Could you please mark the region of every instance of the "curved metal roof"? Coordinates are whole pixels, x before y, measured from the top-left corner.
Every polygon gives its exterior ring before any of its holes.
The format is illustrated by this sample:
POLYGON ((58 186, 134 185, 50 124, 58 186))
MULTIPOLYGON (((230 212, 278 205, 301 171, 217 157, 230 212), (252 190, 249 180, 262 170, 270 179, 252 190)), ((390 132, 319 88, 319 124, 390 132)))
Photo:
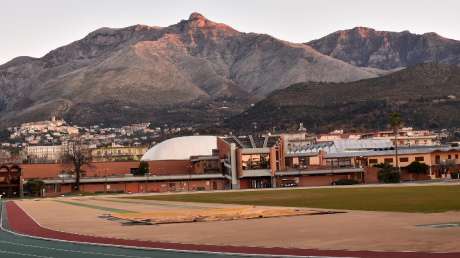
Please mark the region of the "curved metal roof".
POLYGON ((166 140, 156 145, 147 151, 143 156, 141 160, 144 161, 167 160, 188 160, 191 156, 206 155, 212 155, 212 150, 217 148, 217 136, 185 136, 183 137, 179 137, 166 140))

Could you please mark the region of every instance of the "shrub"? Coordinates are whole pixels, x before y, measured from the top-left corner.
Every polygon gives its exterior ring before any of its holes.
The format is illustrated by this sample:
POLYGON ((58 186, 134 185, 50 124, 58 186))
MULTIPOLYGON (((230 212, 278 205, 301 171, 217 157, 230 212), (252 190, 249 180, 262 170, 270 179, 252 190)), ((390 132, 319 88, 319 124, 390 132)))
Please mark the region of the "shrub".
POLYGON ((34 179, 32 179, 28 181, 26 182, 28 183, 24 184, 24 190, 30 194, 32 196, 41 196, 42 189, 43 189, 45 184, 43 181, 34 179))
POLYGON ((397 169, 392 166, 392 165, 386 163, 384 164, 379 164, 374 166, 380 168, 380 170, 378 174, 378 178, 381 183, 399 183, 400 181, 400 174, 397 169))
POLYGON ((409 173, 424 174, 428 173, 429 169, 429 166, 423 163, 417 162, 419 161, 415 161, 409 164, 409 165, 405 167, 409 173))
POLYGON ((144 176, 144 175, 149 173, 149 163, 145 161, 141 161, 139 165, 139 168, 132 171, 133 175, 136 176, 144 176))
POLYGON ((360 182, 356 180, 352 179, 340 179, 333 182, 334 185, 349 185, 360 184, 360 182))
POLYGON ((454 179, 460 179, 460 172, 454 172, 456 173, 451 173, 451 178, 454 179))

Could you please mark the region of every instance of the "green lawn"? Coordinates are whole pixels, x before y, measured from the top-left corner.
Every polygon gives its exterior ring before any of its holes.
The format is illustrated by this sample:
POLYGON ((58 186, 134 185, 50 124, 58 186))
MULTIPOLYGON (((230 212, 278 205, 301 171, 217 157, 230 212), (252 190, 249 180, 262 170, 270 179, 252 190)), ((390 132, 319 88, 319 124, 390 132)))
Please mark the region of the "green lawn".
POLYGON ((281 191, 273 190, 267 191, 211 193, 191 194, 165 195, 158 195, 131 197, 128 198, 140 199, 194 202, 258 205, 277 206, 304 207, 316 208, 385 211, 410 212, 431 212, 460 211, 460 185, 447 185, 443 186, 421 186, 397 187, 342 188, 304 189, 283 190, 281 191))

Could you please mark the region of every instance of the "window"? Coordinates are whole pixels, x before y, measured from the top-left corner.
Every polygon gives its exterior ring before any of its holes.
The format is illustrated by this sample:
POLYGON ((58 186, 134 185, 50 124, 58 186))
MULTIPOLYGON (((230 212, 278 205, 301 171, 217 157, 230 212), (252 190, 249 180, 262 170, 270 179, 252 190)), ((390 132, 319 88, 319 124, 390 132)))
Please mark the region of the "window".
POLYGON ((335 158, 331 159, 326 159, 326 165, 332 167, 350 167, 352 166, 352 162, 350 158, 335 158))
POLYGON ((403 157, 398 160, 401 162, 407 162, 410 160, 406 157, 403 157))
POLYGON ((449 153, 448 158, 449 159, 451 159, 451 155, 449 153))
POLYGON ((393 163, 393 158, 385 158, 384 161, 384 163, 393 163))
POLYGON ((377 159, 369 159, 369 164, 375 164, 379 161, 377 159))
POLYGON ((269 154, 262 153, 264 154, 246 154, 242 155, 242 166, 244 170, 259 169, 269 169, 270 167, 270 161, 269 154))
POLYGON ((304 169, 308 168, 309 164, 309 157, 293 157, 285 160, 288 162, 286 162, 288 166, 297 169, 304 169))
POLYGON ((415 157, 415 161, 420 162, 424 161, 424 157, 422 156, 420 157, 415 157))
POLYGON ((437 155, 435 157, 435 164, 440 164, 440 157, 441 156, 437 155))
POLYGON ((455 154, 455 159, 458 159, 458 154, 455 154))

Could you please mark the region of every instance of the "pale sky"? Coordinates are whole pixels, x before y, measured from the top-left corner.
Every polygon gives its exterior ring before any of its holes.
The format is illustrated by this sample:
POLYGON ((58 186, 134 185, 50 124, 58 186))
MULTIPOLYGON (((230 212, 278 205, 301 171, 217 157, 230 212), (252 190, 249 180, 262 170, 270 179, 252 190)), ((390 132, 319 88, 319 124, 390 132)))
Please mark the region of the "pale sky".
POLYGON ((26 56, 40 57, 53 49, 84 37, 90 32, 101 27, 124 27, 136 24, 142 24, 154 26, 167 26, 188 18, 191 12, 199 12, 213 21, 225 23, 240 31, 249 32, 266 33, 281 39, 296 42, 307 42, 321 37, 338 30, 362 26, 370 27, 380 30, 399 31, 408 30, 415 33, 436 32, 444 37, 460 39, 460 0, 256 0, 0 0, 0 65, 17 56, 26 56))

